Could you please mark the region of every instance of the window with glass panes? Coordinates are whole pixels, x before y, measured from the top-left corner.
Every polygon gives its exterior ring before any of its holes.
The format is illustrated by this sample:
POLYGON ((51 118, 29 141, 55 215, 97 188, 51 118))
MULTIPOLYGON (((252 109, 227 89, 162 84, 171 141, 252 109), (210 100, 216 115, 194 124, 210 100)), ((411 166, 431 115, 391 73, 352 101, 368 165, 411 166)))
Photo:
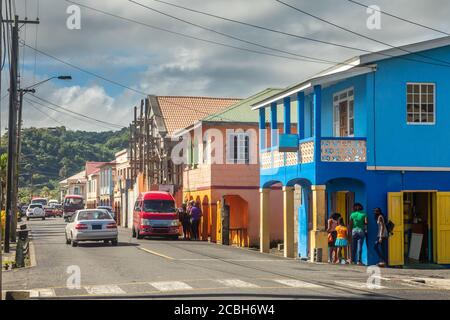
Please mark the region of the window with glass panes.
POLYGON ((250 137, 248 133, 230 133, 228 136, 228 163, 243 164, 249 164, 249 149, 250 137))
POLYGON ((435 124, 435 85, 427 83, 407 83, 407 124, 435 124))
POLYGON ((333 96, 333 129, 335 137, 350 137, 354 136, 354 92, 353 87, 344 91, 337 93, 333 96))

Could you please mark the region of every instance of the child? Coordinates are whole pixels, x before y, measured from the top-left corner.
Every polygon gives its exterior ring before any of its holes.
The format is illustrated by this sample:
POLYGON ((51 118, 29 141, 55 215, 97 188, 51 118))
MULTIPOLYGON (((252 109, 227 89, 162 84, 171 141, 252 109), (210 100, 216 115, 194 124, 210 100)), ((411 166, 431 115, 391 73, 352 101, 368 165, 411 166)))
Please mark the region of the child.
POLYGON ((339 224, 336 228, 337 235, 337 239, 335 245, 337 247, 339 260, 337 261, 341 262, 342 256, 341 258, 342 250, 344 250, 344 259, 347 265, 349 263, 347 259, 348 233, 348 229, 345 225, 343 217, 339 219, 339 224))

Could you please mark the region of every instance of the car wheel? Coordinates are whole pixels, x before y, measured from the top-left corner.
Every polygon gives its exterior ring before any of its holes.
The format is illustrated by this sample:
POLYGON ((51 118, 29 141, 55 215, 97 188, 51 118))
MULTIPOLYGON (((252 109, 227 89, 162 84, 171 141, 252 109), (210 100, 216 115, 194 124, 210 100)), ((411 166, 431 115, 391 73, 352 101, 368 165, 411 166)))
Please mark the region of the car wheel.
POLYGON ((111 240, 111 242, 113 246, 117 246, 118 244, 118 239, 113 239, 115 240, 111 240))
POLYGON ((78 246, 78 242, 77 242, 73 240, 71 240, 71 246, 73 247, 77 247, 78 246))
POLYGON ((140 232, 138 228, 136 231, 136 238, 139 239, 143 239, 143 238, 140 234, 140 232))
POLYGON ((133 225, 132 230, 132 237, 135 238, 136 238, 136 231, 133 225))

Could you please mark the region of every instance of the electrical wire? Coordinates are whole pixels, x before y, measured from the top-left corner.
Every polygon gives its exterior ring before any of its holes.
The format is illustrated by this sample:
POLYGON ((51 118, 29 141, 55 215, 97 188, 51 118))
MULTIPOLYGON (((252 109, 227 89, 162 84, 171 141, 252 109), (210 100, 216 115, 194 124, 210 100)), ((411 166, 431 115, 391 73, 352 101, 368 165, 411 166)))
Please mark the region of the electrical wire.
POLYGON ((370 8, 374 10, 383 14, 402 21, 421 27, 450 37, 450 33, 436 28, 425 25, 421 23, 416 22, 388 12, 386 11, 377 9, 370 6, 357 1, 351 0, 347 0, 347 1, 365 8, 370 8))
POLYGON ((25 99, 29 104, 32 107, 38 111, 43 114, 48 118, 54 121, 62 126, 67 127, 70 129, 69 126, 67 126, 61 122, 51 116, 39 108, 30 100, 29 99, 25 99))
MULTIPOLYGON (((290 33, 257 25, 252 24, 245 22, 223 17, 177 5, 165 1, 157 0, 150 0, 152 1, 159 2, 193 12, 213 17, 219 19, 244 25, 292 37, 338 47, 373 54, 377 54, 389 57, 395 57, 404 60, 440 66, 449 67, 450 69, 450 62, 444 61, 445 64, 439 63, 435 63, 403 57, 400 57, 383 52, 378 52, 357 47, 347 45, 318 39, 290 33)), ((126 0, 149 10, 171 18, 202 29, 211 32, 225 36, 240 41, 247 42, 249 41, 200 25, 189 21, 156 9, 133 0, 126 0)), ((427 57, 428 59, 435 60, 439 60, 434 58, 427 57)), ((252 42, 248 42, 254 45, 260 45, 252 42)), ((398 49, 405 50, 399 47, 394 47, 398 49)), ((335 62, 339 65, 341 63, 335 62)), ((65 0, 69 2, 71 0, 65 0)))
MULTIPOLYGON (((438 59, 431 57, 418 53, 412 52, 401 47, 395 46, 383 41, 367 36, 363 34, 337 24, 306 11, 297 7, 287 3, 281 0, 273 0, 287 7, 327 24, 335 27, 339 29, 360 37, 383 45, 391 48, 400 50, 400 51, 427 59, 441 63, 449 64, 450 62, 444 60, 438 59)), ((155 1, 160 1, 158 0, 152 0, 155 1)))
MULTIPOLYGON (((108 122, 88 116, 68 109, 57 104, 42 98, 33 94, 31 94, 31 96, 37 99, 53 106, 68 113, 73 114, 86 119, 97 122, 98 123, 110 127, 118 129, 123 129, 125 126, 113 123, 108 122)), ((34 101, 32 102, 36 103, 38 102, 34 101)))
POLYGON ((294 57, 287 57, 287 56, 270 53, 247 48, 239 47, 215 41, 197 37, 163 28, 145 23, 132 19, 121 16, 92 7, 73 1, 69 0, 65 0, 66 2, 78 5, 78 6, 123 20, 141 25, 150 28, 161 31, 196 40, 212 44, 230 48, 238 50, 281 58, 286 59, 307 62, 325 64, 333 65, 340 64, 344 64, 341 62, 328 60, 310 56, 302 55, 284 50, 274 48, 245 40, 231 36, 233 40, 237 40, 239 41, 266 49, 274 51, 293 56, 294 57))

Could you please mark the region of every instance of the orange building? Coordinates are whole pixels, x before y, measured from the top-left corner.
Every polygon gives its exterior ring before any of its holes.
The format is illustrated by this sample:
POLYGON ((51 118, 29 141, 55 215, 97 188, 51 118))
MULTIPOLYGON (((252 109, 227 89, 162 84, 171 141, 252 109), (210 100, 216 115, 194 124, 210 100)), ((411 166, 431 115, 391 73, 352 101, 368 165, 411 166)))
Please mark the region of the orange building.
MULTIPOLYGON (((259 195, 259 190, 258 115, 249 108, 253 102, 277 93, 278 89, 267 89, 224 110, 206 117, 176 134, 183 138, 185 145, 185 167, 183 175, 183 197, 185 201, 194 200, 201 205, 203 214, 200 232, 203 240, 240 246, 259 246, 259 216, 260 212, 259 195), (228 233, 228 240, 222 237, 228 233)), ((275 207, 283 202, 281 189, 274 188, 271 215, 271 240, 283 240, 283 229, 282 208, 275 207)))

